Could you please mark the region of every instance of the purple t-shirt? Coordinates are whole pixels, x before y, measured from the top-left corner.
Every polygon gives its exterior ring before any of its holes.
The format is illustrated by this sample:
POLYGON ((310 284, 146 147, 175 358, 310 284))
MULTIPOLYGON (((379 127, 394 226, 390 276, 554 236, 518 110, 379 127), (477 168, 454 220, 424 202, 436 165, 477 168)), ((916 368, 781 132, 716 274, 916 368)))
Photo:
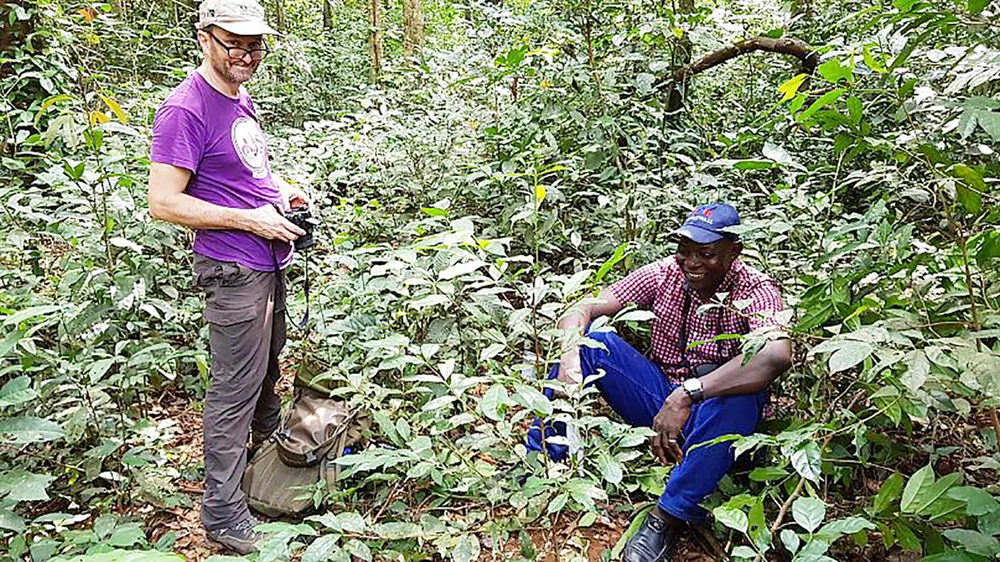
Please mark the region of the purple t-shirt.
MULTIPOLYGON (((249 95, 241 86, 238 99, 232 99, 213 88, 200 73, 194 72, 175 89, 156 112, 153 130, 151 160, 190 170, 193 174, 186 188, 186 194, 223 207, 249 209, 271 204, 284 208, 282 197, 271 177, 266 140, 257 120, 255 108, 249 95)), ((235 262, 257 271, 274 271, 276 262, 281 269, 291 262, 292 245, 281 241, 271 241, 250 232, 241 230, 198 229, 193 246, 195 252, 217 260, 235 262)))

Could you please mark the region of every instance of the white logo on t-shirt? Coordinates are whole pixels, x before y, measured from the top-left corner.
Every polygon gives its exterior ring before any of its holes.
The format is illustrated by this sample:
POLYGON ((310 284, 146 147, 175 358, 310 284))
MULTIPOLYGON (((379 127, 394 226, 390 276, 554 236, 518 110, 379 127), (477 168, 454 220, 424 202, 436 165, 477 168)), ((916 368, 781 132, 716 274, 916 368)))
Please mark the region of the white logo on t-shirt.
POLYGON ((235 150, 243 164, 251 171, 254 178, 260 179, 268 176, 267 155, 267 148, 265 138, 256 121, 246 117, 240 117, 233 122, 231 133, 233 145, 235 150))

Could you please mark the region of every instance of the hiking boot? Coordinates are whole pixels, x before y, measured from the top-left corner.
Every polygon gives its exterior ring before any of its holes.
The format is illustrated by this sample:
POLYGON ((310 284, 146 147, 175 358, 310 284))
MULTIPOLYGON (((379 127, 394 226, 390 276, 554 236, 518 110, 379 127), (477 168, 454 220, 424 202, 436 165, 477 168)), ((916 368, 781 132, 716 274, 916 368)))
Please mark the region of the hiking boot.
POLYGON ((246 555, 255 551, 257 543, 262 539, 264 535, 253 530, 258 525, 262 523, 252 516, 242 521, 230 526, 212 530, 206 530, 206 535, 208 539, 217 544, 241 555, 246 555))
POLYGON ((623 562, 666 562, 670 560, 677 543, 677 526, 671 524, 651 511, 637 532, 625 545, 623 562))

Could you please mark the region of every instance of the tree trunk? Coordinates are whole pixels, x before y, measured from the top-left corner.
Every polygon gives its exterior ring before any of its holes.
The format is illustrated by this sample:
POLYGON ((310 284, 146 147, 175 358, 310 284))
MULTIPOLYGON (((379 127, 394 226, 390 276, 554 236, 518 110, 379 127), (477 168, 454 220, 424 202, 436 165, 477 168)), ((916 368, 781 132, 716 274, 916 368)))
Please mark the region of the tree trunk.
MULTIPOLYGON (((674 42, 671 71, 673 72, 689 64, 692 58, 693 45, 688 33, 684 31, 680 37, 674 42)), ((685 97, 687 84, 675 83, 671 84, 668 100, 668 111, 675 111, 681 108, 685 97)), ((678 0, 675 9, 675 14, 692 14, 695 10, 694 0, 678 0)))
POLYGON ((373 84, 377 84, 380 76, 383 58, 383 40, 382 21, 381 0, 368 0, 369 45, 370 65, 370 76, 373 84))
POLYGON ((328 29, 332 28, 332 9, 331 5, 330 0, 321 0, 322 4, 322 14, 323 28, 328 29))
POLYGON ((403 20, 404 42, 404 56, 408 57, 412 57, 418 53, 423 45, 423 16, 421 0, 403 0, 403 20))

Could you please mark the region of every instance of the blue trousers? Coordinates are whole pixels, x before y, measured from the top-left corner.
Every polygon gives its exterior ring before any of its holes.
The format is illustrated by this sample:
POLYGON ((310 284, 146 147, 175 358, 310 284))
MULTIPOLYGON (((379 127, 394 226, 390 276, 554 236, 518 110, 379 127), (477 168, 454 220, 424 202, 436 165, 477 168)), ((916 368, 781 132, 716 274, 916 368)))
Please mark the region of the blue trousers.
MULTIPOLYGON (((661 509, 684 521, 699 522, 707 518, 707 511, 699 504, 713 492, 734 461, 731 442, 689 450, 691 446, 728 434, 751 435, 754 431, 767 399, 767 390, 756 394, 713 397, 691 406, 691 414, 682 431, 681 447, 685 454, 681 462, 672 470, 658 504, 661 509)), ((669 394, 678 386, 667 381, 658 366, 613 332, 589 333, 590 338, 605 344, 606 350, 580 346, 583 377, 593 376, 601 369, 606 375, 594 383, 613 410, 632 426, 652 427, 654 418, 669 394)), ((542 451, 542 419, 536 418, 529 430, 526 445, 529 450, 542 451)), ((566 445, 545 443, 545 450, 553 460, 562 460, 568 453, 566 445)), ((544 424, 546 436, 565 435, 565 423, 544 424)), ((555 365, 549 375, 550 380, 557 377, 559 366, 555 365)), ((545 393, 551 399, 551 389, 545 393)))

